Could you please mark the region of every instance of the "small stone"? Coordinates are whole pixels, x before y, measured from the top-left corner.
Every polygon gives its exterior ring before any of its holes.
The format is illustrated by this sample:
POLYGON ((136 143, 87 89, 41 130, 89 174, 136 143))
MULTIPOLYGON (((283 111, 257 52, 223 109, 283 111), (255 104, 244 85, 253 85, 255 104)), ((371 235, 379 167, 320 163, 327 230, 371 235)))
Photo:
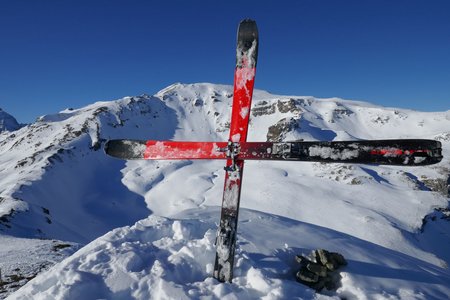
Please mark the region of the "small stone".
POLYGON ((344 255, 338 254, 340 253, 332 252, 334 253, 330 253, 332 260, 336 262, 339 266, 343 266, 347 265, 347 262, 343 256, 344 255))
POLYGON ((330 273, 325 283, 325 288, 328 290, 335 290, 341 286, 341 281, 342 277, 339 273, 335 272, 331 273, 330 273))
POLYGON ((329 262, 325 265, 327 269, 331 271, 335 271, 338 267, 335 263, 331 262, 329 262))
POLYGON ((316 260, 317 262, 323 265, 325 265, 329 262, 328 255, 329 257, 329 252, 323 249, 317 249, 319 250, 315 250, 315 254, 316 260))
POLYGON ((326 282, 323 280, 321 280, 315 284, 310 287, 314 289, 318 292, 320 292, 325 286, 326 288, 326 282))
POLYGON ((301 264, 305 261, 306 258, 304 256, 300 255, 296 255, 295 257, 295 261, 301 264))
POLYGON ((316 283, 319 281, 319 277, 318 275, 313 273, 307 269, 306 268, 302 268, 297 272, 296 276, 299 281, 306 284, 316 283))
POLYGON ((324 286, 326 289, 332 291, 330 290, 335 290, 337 287, 337 283, 332 280, 328 280, 324 281, 324 286))
POLYGON ((308 263, 307 268, 310 271, 316 274, 321 277, 326 277, 327 275, 327 268, 319 264, 310 262, 312 263, 308 263))

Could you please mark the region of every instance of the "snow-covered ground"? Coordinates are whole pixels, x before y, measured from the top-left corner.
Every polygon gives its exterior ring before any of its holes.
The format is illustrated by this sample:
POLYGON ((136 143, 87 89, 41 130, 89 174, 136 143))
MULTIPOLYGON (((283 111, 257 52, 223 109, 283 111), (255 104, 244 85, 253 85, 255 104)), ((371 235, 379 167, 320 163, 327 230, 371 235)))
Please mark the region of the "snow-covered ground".
POLYGON ((7 299, 182 299, 186 298, 249 299, 313 299, 446 299, 450 293, 450 230, 447 188, 450 169, 450 111, 429 113, 376 106, 368 103, 338 99, 272 95, 263 91, 255 91, 249 134, 249 141, 284 140, 325 140, 419 138, 437 139, 443 143, 444 161, 432 166, 416 167, 253 161, 246 162, 239 221, 235 277, 232 284, 218 282, 211 277, 215 252, 214 240, 219 218, 224 175, 222 161, 122 161, 106 157, 101 149, 106 139, 116 138, 227 141, 233 87, 208 84, 175 84, 152 96, 129 97, 116 101, 96 103, 87 107, 46 116, 34 123, 15 131, 0 133, 0 265, 3 279, 17 273, 14 263, 21 261, 25 248, 32 249, 29 262, 25 261, 19 268, 24 275, 38 263, 48 262, 43 269, 67 256, 62 262, 43 272, 7 299), (295 281, 295 254, 308 254, 318 248, 343 253, 349 264, 341 270, 342 286, 336 291, 319 294, 295 281), (87 244, 72 255, 79 245, 87 244))

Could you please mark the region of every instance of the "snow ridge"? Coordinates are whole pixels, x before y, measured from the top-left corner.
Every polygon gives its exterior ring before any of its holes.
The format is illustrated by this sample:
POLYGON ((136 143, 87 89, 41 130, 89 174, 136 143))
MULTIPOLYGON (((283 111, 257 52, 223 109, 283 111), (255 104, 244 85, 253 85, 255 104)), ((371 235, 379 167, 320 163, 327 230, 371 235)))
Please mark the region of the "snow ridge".
MULTIPOLYGON (((338 99, 317 99, 313 97, 273 95, 263 91, 255 90, 248 141, 329 140, 407 138, 429 138, 443 142, 444 160, 435 166, 412 167, 248 161, 244 180, 238 236, 236 277, 231 285, 218 283, 211 278, 216 224, 219 219, 224 176, 222 161, 121 161, 105 156, 102 150, 105 140, 115 138, 199 141, 227 141, 233 88, 225 85, 176 83, 152 96, 129 97, 109 102, 98 102, 88 106, 41 117, 38 121, 12 132, 0 132, 0 237, 43 238, 86 244, 81 250, 33 280, 9 297, 13 299, 163 298, 194 299, 202 297, 252 299, 256 298, 281 299, 296 297, 304 299, 338 297, 352 299, 441 299, 450 293, 449 251, 442 251, 442 237, 450 234, 449 222, 444 217, 424 218, 438 208, 445 209, 448 205, 446 187, 450 166, 450 111, 429 113, 376 106, 368 103, 338 99), (317 248, 343 253, 350 264, 343 271, 342 288, 326 295, 318 294, 295 282, 293 257, 317 248)), ((331 153, 319 148, 321 155, 352 155, 352 153, 331 153)))

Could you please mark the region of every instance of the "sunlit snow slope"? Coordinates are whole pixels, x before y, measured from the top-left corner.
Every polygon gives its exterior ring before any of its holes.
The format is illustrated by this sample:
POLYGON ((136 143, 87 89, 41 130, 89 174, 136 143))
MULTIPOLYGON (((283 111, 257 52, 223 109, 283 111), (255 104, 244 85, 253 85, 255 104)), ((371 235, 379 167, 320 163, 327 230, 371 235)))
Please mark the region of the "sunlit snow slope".
POLYGON ((274 95, 255 90, 249 134, 249 141, 381 139, 398 138, 424 138, 441 140, 444 150, 444 160, 436 165, 424 167, 394 167, 386 166, 254 161, 247 162, 243 183, 235 278, 232 285, 219 283, 210 277, 214 255, 214 235, 219 218, 224 175, 224 161, 121 161, 105 156, 102 149, 105 140, 115 138, 208 141, 227 141, 233 87, 208 84, 175 84, 152 96, 129 97, 111 102, 99 102, 89 106, 42 117, 37 122, 12 132, 0 132, 0 230, 4 237, 55 239, 89 244, 12 295, 10 299, 86 299, 91 298, 122 299, 225 297, 242 299, 266 296, 270 299, 327 297, 296 283, 293 275, 295 254, 308 254, 312 249, 321 248, 341 252, 350 262, 343 272, 342 288, 327 295, 350 298, 439 299, 450 294, 450 228, 444 208, 448 207, 448 177, 450 166, 450 111, 428 113, 376 106, 364 102, 307 97, 274 95))

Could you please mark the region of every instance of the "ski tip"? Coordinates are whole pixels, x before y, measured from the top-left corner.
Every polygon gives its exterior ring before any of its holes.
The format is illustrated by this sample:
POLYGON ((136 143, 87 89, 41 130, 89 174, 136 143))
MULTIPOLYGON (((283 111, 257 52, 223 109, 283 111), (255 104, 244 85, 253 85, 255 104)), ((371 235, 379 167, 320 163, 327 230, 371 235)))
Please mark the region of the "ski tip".
POLYGON ((256 65, 256 61, 258 50, 258 46, 259 42, 258 37, 258 29, 255 21, 251 19, 245 19, 240 22, 238 29, 237 40, 237 48, 244 53, 248 51, 253 47, 255 48, 251 52, 256 65))
POLYGON ((253 42, 253 41, 258 40, 258 29, 256 23, 256 21, 249 19, 245 19, 240 22, 238 29, 238 42, 251 43, 246 45, 249 47, 247 49, 251 47, 253 42))
POLYGON ((104 146, 104 151, 107 155, 108 151, 108 150, 110 146, 110 140, 107 140, 104 146))
POLYGON ((105 154, 112 156, 111 154, 114 153, 115 144, 117 144, 117 141, 115 140, 107 140, 104 146, 104 150, 105 154))
POLYGON ((256 21, 252 19, 248 18, 241 20, 239 25, 241 26, 245 25, 246 27, 246 24, 250 24, 252 26, 256 26, 256 21))
POLYGON ((117 139, 119 140, 108 140, 105 144, 104 148, 104 152, 108 155, 116 158, 128 160, 131 159, 144 159, 144 153, 146 142, 147 141, 129 140, 117 139))

